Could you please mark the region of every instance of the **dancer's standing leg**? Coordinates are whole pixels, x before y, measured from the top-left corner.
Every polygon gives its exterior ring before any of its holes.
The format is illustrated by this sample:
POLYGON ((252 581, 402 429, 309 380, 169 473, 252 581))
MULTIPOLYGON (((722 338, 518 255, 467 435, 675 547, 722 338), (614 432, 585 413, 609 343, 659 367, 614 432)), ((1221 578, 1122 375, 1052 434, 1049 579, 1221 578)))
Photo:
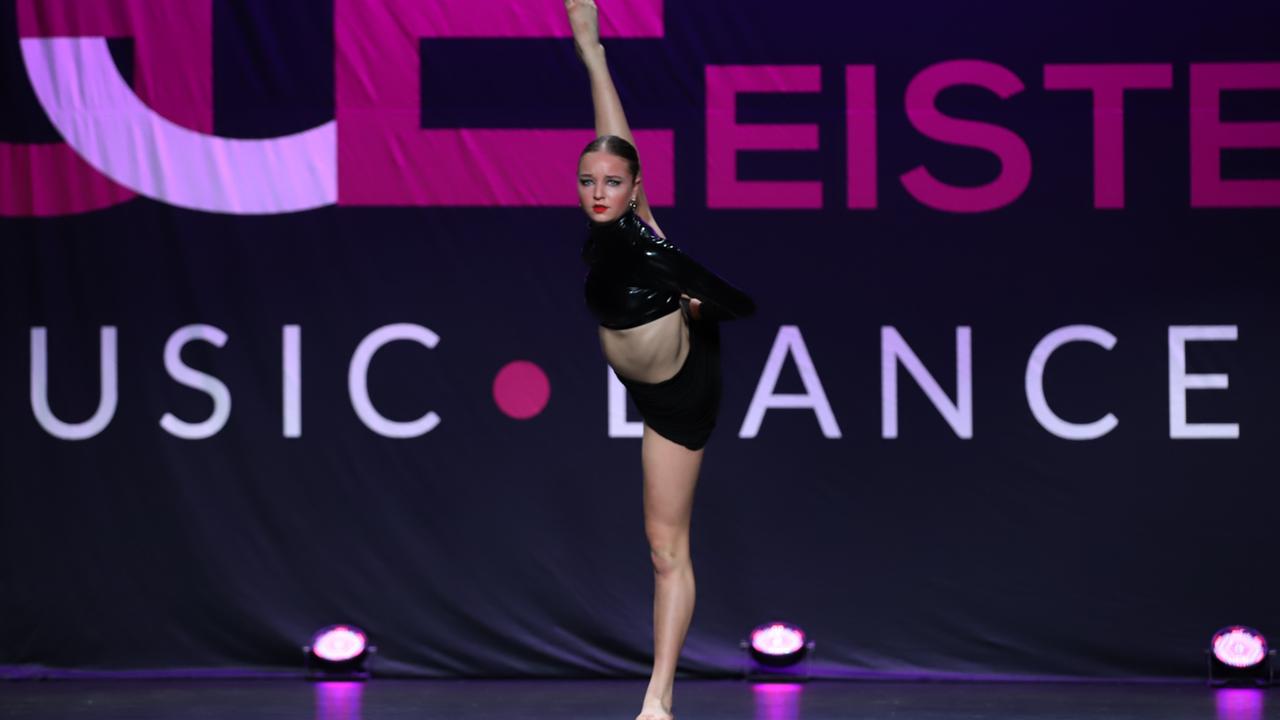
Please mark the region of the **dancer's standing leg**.
POLYGON ((654 611, 654 667, 638 720, 664 720, 671 717, 673 685, 677 663, 691 619, 695 602, 695 582, 689 545, 690 524, 694 493, 704 450, 693 451, 660 435, 645 424, 642 441, 642 462, 644 481, 644 505, 645 527, 655 574, 654 611))

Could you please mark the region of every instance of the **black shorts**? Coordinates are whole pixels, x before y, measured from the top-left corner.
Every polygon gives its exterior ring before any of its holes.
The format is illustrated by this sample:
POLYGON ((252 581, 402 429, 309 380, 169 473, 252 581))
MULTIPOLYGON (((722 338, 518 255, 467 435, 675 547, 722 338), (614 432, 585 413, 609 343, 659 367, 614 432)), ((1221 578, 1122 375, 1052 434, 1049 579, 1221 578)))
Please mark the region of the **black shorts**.
POLYGON ((689 324, 690 347, 685 361, 674 376, 658 383, 647 383, 617 376, 628 391, 645 423, 661 436, 696 451, 705 446, 716 424, 722 391, 719 322, 705 319, 688 320, 687 303, 682 302, 686 320, 689 324))

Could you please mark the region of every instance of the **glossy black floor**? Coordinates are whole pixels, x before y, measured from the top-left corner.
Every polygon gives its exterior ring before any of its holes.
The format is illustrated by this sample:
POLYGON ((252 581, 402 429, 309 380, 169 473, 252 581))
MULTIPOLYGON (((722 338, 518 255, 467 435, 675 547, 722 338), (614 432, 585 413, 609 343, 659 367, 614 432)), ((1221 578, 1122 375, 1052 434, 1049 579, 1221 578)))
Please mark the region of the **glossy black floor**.
MULTIPOLYGON (((364 683, 309 683, 298 680, 71 680, 0 682, 0 718, 19 720, 245 720, 288 719, 323 720, 504 720, 522 718, 569 720, 633 720, 645 685, 642 681, 428 680, 377 679, 364 683)), ((816 681, 804 684, 752 684, 741 681, 682 681, 677 684, 676 715, 680 720, 827 720, 853 718, 905 720, 1257 720, 1280 718, 1280 693, 1275 690, 1213 689, 1196 685, 1148 685, 1053 683, 887 683, 816 681)))

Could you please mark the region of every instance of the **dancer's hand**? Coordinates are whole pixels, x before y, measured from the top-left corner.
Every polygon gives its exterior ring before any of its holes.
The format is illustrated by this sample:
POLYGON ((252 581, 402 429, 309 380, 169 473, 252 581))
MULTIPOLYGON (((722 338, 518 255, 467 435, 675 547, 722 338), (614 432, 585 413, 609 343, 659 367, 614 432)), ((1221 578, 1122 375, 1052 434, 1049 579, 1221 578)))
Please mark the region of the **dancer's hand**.
POLYGON ((591 54, 603 52, 603 47, 599 41, 598 18, 598 9, 594 0, 565 0, 565 5, 575 42, 575 50, 585 62, 591 54))
POLYGON ((682 292, 681 297, 688 301, 689 313, 691 318, 696 321, 700 320, 701 314, 700 308, 702 303, 701 300, 692 297, 682 292))

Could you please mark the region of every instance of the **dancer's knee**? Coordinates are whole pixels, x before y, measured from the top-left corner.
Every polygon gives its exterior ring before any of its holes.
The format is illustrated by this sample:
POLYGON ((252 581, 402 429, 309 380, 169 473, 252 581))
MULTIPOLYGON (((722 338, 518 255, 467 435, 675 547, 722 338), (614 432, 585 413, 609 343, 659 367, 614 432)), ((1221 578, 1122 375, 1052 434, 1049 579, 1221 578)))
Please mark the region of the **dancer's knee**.
POLYGON ((659 575, 669 575, 685 569, 689 566, 690 560, 687 542, 674 541, 658 542, 650 540, 650 554, 655 572, 659 575))

